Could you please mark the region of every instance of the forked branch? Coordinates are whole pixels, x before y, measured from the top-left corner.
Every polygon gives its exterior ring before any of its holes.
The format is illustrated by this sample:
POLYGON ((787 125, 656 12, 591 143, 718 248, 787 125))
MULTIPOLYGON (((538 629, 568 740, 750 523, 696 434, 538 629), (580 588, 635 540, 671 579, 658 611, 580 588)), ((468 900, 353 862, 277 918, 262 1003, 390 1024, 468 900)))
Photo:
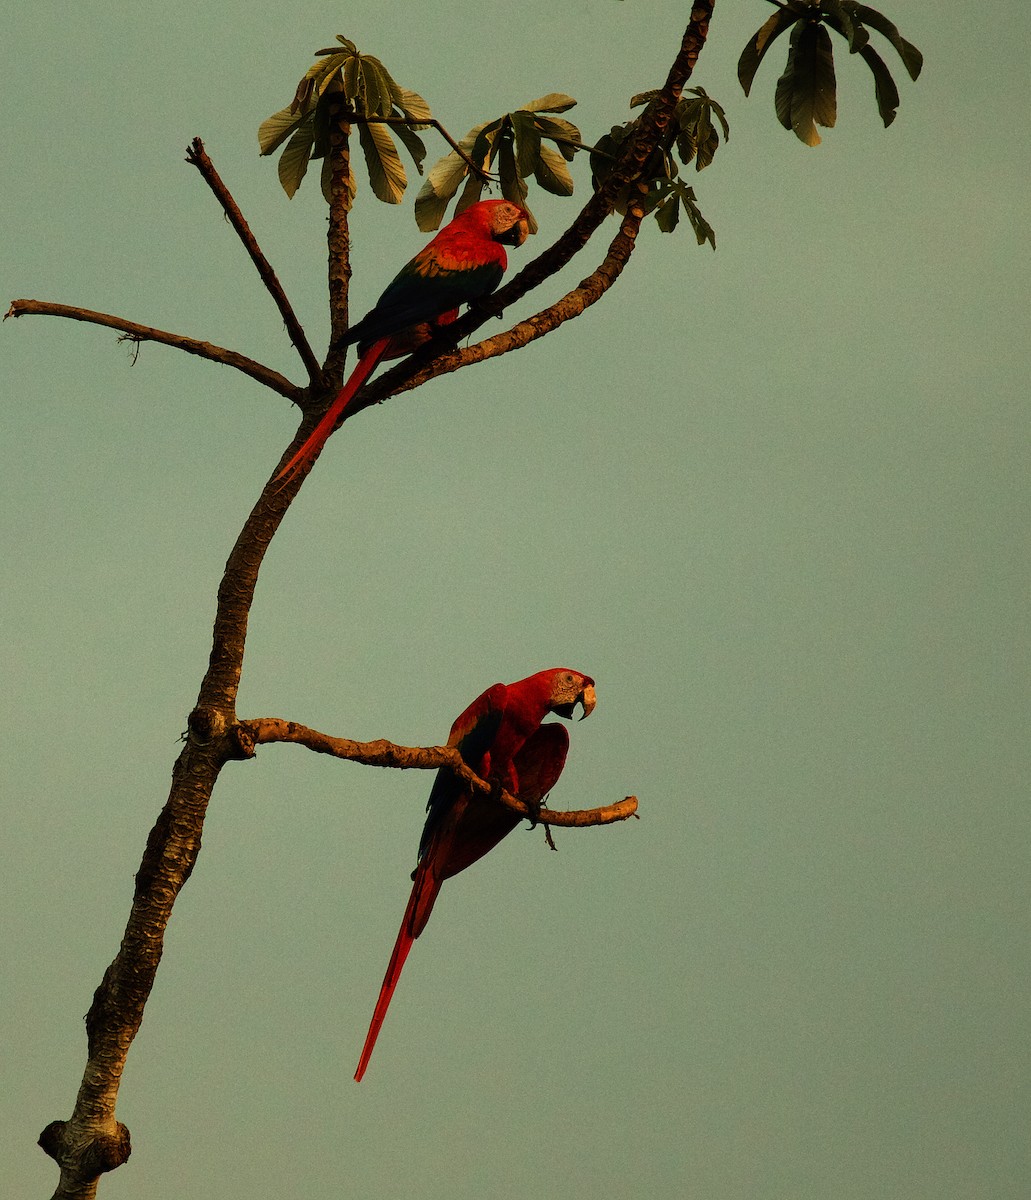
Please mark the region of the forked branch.
POLYGON ((239 207, 219 175, 205 149, 201 137, 193 138, 185 160, 196 167, 220 204, 256 268, 263 283, 279 309, 289 336, 300 356, 313 386, 318 386, 322 377, 321 367, 274 271, 257 242, 239 207))

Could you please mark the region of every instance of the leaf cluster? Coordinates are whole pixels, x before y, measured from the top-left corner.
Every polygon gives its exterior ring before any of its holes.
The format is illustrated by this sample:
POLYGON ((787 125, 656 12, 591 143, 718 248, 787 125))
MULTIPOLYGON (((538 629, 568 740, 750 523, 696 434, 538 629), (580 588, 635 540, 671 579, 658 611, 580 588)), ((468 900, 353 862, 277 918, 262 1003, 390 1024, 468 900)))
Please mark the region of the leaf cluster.
POLYGON ((536 222, 526 202, 528 191, 527 180, 532 176, 545 191, 562 196, 572 195, 574 184, 568 165, 582 145, 580 130, 570 122, 555 115, 567 111, 577 103, 572 97, 557 92, 527 102, 523 107, 472 127, 458 143, 461 153, 453 150, 431 168, 416 200, 415 215, 421 231, 437 229, 452 198, 463 188, 456 207, 456 214, 478 201, 495 168, 503 197, 527 209, 531 231, 536 232, 536 222), (557 150, 543 144, 545 139, 554 143, 557 150))
POLYGON ((836 121, 836 82, 832 42, 828 28, 847 42, 850 54, 857 54, 865 61, 874 77, 876 103, 885 128, 894 121, 900 101, 899 92, 887 65, 870 43, 870 28, 884 37, 895 48, 912 80, 917 80, 924 60, 919 50, 903 38, 894 24, 880 12, 853 0, 772 0, 778 10, 759 28, 744 48, 738 63, 738 78, 747 96, 762 58, 776 39, 790 29, 787 63, 775 90, 775 108, 779 122, 809 147, 821 142, 816 126, 833 127, 836 121))
MULTIPOLYGON (((654 214, 659 230, 669 233, 677 228, 682 214, 686 216, 699 245, 709 242, 715 250, 715 233, 700 211, 694 192, 679 176, 679 169, 670 152, 656 152, 642 180, 647 186, 644 202, 645 210, 654 214)), ((720 144, 720 130, 724 141, 729 141, 729 125, 723 107, 700 86, 685 91, 675 110, 676 131, 672 145, 682 166, 693 164, 697 172, 710 165, 720 144)), ((616 127, 599 139, 590 156, 595 188, 601 186, 612 170, 622 145, 638 128, 640 119, 636 119, 616 127)), ((630 102, 631 108, 646 106, 660 93, 653 90, 635 95, 630 102)), ((633 193, 628 188, 617 197, 616 210, 623 213, 633 193)))
MULTIPOLYGON (((333 127, 330 110, 332 104, 343 104, 343 120, 351 118, 356 122, 371 188, 378 199, 388 203, 400 203, 407 185, 407 176, 394 140, 395 135, 407 150, 420 174, 427 149, 416 132, 432 124, 432 110, 419 94, 397 83, 378 58, 360 53, 352 41, 337 34, 339 46, 316 51, 317 60, 301 80, 290 105, 267 118, 258 129, 260 153, 267 156, 286 143, 278 164, 279 179, 288 196, 293 196, 305 176, 311 160, 323 159, 322 192, 329 202, 331 162, 329 151, 333 127)), ((352 200, 358 185, 348 162, 347 190, 352 200)))

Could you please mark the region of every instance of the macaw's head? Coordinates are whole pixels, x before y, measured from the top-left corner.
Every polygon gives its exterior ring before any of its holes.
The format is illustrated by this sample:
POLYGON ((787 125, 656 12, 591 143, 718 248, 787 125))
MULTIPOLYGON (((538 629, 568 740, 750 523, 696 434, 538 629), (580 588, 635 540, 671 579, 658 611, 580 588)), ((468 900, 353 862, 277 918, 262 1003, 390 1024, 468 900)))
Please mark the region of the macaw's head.
POLYGON ((525 209, 507 200, 500 199, 481 201, 469 207, 456 220, 460 220, 491 238, 494 241, 514 246, 521 246, 529 233, 529 216, 525 209))
POLYGON ((549 684, 548 710, 569 720, 573 719, 577 703, 582 707, 581 721, 591 713, 596 705, 594 679, 579 672, 565 668, 556 668, 540 674, 549 684))

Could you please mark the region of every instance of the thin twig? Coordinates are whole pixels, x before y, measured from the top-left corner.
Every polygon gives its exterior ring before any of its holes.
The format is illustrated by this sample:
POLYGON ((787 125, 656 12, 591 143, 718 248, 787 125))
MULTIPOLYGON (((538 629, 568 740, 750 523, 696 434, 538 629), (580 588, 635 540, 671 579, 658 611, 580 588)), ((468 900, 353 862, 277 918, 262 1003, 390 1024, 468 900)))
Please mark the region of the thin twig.
POLYGON ((292 721, 271 717, 240 721, 241 729, 253 739, 254 744, 285 742, 300 744, 315 752, 363 764, 400 769, 433 769, 448 768, 473 790, 492 797, 519 814, 545 824, 566 827, 582 827, 615 823, 636 816, 638 805, 636 797, 628 797, 614 804, 583 810, 558 811, 543 808, 534 810, 504 789, 498 789, 480 777, 467 766, 456 748, 445 746, 423 747, 406 747, 381 739, 365 743, 334 737, 292 721))
POLYGON ((118 330, 129 339, 137 342, 150 341, 171 346, 183 351, 238 370, 296 403, 303 397, 304 391, 278 372, 237 352, 203 341, 129 321, 123 318, 75 306, 27 299, 19 299, 12 302, 4 318, 28 315, 50 315, 99 325, 118 330))
POLYGON ((291 341, 297 350, 308 374, 310 383, 315 387, 322 382, 321 367, 307 340, 306 336, 273 269, 260 248, 242 213, 205 150, 202 139, 195 137, 187 151, 186 161, 196 167, 218 201, 252 260, 262 281, 279 309, 291 341))

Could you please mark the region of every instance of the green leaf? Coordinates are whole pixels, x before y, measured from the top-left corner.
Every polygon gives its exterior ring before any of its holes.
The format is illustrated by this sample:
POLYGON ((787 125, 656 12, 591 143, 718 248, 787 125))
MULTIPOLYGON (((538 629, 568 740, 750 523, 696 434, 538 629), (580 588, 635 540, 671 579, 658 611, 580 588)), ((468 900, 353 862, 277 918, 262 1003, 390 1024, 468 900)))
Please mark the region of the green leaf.
MULTIPOLYGON (((391 79, 391 96, 394 104, 411 120, 419 122, 429 122, 432 118, 432 113, 428 103, 417 93, 399 85, 391 79)), ((428 126, 420 125, 420 128, 428 126)))
POLYGON ((279 159, 277 165, 278 176, 281 184, 288 197, 292 198, 306 174, 314 141, 314 129, 312 123, 308 122, 294 133, 279 159))
POLYGON ((646 105, 660 94, 660 89, 650 89, 650 90, 634 95, 629 102, 630 109, 646 105))
POLYGON ((548 147, 539 146, 539 158, 533 173, 538 183, 544 190, 557 195, 572 195, 574 188, 573 179, 562 155, 548 147))
POLYGON ((815 124, 833 128, 836 118, 836 88, 832 48, 829 35, 821 23, 798 22, 792 32, 786 68, 778 81, 775 96, 775 105, 778 118, 784 127, 793 131, 799 139, 809 146, 818 145, 821 140, 815 124))
POLYGON ((738 77, 745 95, 748 95, 757 70, 762 60, 773 41, 798 20, 798 13, 793 9, 787 7, 779 9, 763 24, 746 45, 739 59, 738 66, 738 77))
POLYGON ((495 152, 494 147, 495 141, 505 125, 505 118, 501 117, 474 128, 459 143, 462 149, 467 153, 471 160, 485 170, 489 169, 495 152))
POLYGON ((723 107, 716 101, 701 87, 697 87, 688 90, 705 102, 709 115, 715 114, 723 131, 724 139, 729 142, 729 124, 723 107))
POLYGON ((346 59, 342 66, 340 74, 345 98, 352 104, 356 111, 364 112, 364 81, 360 68, 360 61, 358 55, 352 55, 346 59))
POLYGON ((694 160, 696 170, 700 171, 711 164, 719 143, 719 135, 712 122, 713 114, 717 117, 725 136, 729 138, 729 125, 721 106, 709 97, 703 88, 691 88, 691 98, 682 98, 677 107, 676 114, 680 130, 676 139, 677 152, 685 166, 694 160))
MULTIPOLYGON (((427 179, 417 196, 415 204, 415 217, 418 228, 424 232, 430 232, 438 228, 445 214, 453 192, 443 195, 439 194, 429 187, 427 179)), ((458 186, 456 182, 455 191, 458 186)))
POLYGON ((365 83, 366 103, 365 115, 389 116, 393 108, 392 79, 380 60, 372 56, 361 56, 361 66, 365 83))
POLYGON ((859 53, 869 67, 874 76, 876 101, 884 126, 888 127, 895 119, 900 101, 898 90, 893 78, 884 62, 873 48, 867 45, 859 53))
POLYGON ((684 188, 680 199, 696 237, 697 245, 702 246, 708 241, 715 251, 716 241, 714 229, 706 220, 698 207, 695 195, 692 188, 684 188))
MULTIPOLYGON (((413 126, 403 125, 390 126, 392 131, 407 149, 419 174, 423 173, 423 163, 427 153, 425 145, 422 140, 413 130, 413 126)), ((418 128, 425 128, 421 124, 418 128)))
POLYGON ((537 224, 533 215, 526 204, 527 188, 524 181, 517 171, 516 166, 512 136, 502 136, 499 142, 497 155, 502 194, 504 198, 524 208, 527 212, 529 233, 533 234, 537 232, 537 224))
POLYGON ((567 161, 572 161, 576 153, 576 147, 582 144, 581 131, 573 124, 560 118, 554 118, 542 116, 535 116, 534 121, 541 136, 556 141, 559 151, 567 161))
POLYGON ((635 126, 636 122, 630 122, 622 126, 613 126, 609 134, 605 134, 595 140, 595 146, 590 155, 593 186, 597 190, 612 173, 623 142, 635 126))
POLYGON ((377 198, 386 203, 400 203, 407 184, 407 177, 390 133, 386 125, 377 124, 362 124, 358 126, 359 137, 366 161, 371 187, 377 198))
POLYGON ((539 157, 541 146, 541 137, 532 116, 528 110, 521 110, 510 114, 513 133, 515 138, 516 168, 520 176, 525 178, 534 172, 539 157))
POLYGON ((531 101, 521 106, 522 109, 532 112, 544 112, 557 113, 565 111, 576 105, 577 101, 573 98, 567 95, 559 93, 551 93, 547 95, 531 101))
POLYGON ((850 53, 855 54, 869 41, 869 34, 855 16, 854 9, 856 5, 838 0, 821 0, 821 7, 825 15, 827 24, 848 41, 850 53))
POLYGON ((259 127, 258 134, 260 155, 267 156, 273 152, 303 123, 310 120, 310 113, 297 113, 288 107, 280 110, 264 120, 259 127))
POLYGON ((862 4, 854 4, 854 11, 861 21, 875 29, 891 43, 901 58, 912 80, 916 80, 921 72, 923 63, 923 55, 916 47, 903 38, 894 24, 879 12, 862 4))
POLYGON ((657 225, 662 232, 669 233, 673 232, 679 223, 680 211, 680 201, 675 193, 670 198, 657 207, 654 214, 657 225))
POLYGON ((480 200, 485 186, 483 180, 470 172, 455 208, 456 216, 480 200))
MULTIPOLYGON (((431 192, 437 196, 449 200, 457 190, 468 171, 468 165, 456 151, 451 151, 438 160, 430 170, 420 194, 431 192)), ((465 144, 468 139, 468 134, 460 144, 468 154, 470 147, 465 144)))

